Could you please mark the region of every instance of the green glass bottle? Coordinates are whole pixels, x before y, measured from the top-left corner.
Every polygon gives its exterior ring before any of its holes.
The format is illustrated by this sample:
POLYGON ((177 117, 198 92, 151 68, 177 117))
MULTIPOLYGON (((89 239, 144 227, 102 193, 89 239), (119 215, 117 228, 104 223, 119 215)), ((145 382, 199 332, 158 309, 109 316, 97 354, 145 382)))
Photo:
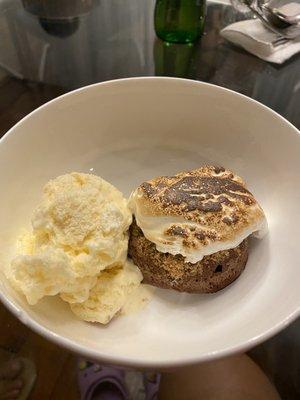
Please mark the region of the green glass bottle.
POLYGON ((201 35, 203 31, 206 11, 206 0, 157 0, 155 8, 155 30, 158 37, 165 41, 173 43, 188 43, 196 41, 201 35))

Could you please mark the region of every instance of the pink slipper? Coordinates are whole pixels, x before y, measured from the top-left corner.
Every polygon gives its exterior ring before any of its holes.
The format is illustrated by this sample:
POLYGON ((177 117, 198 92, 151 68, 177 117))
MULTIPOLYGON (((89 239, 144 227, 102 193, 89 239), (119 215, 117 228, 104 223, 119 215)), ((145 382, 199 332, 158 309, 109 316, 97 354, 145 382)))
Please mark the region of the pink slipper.
POLYGON ((80 388, 81 400, 92 400, 96 399, 111 400, 127 400, 129 399, 127 390, 124 381, 124 371, 114 367, 108 367, 81 361, 79 365, 78 379, 80 388))

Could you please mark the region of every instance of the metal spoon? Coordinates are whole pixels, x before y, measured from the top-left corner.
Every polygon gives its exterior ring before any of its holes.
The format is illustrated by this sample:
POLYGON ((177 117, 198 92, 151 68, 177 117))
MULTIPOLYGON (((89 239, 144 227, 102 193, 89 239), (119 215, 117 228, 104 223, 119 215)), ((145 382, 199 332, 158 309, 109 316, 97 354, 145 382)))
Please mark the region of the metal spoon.
POLYGON ((292 25, 288 24, 283 27, 282 22, 281 22, 279 27, 276 22, 268 12, 264 12, 261 5, 255 0, 241 0, 242 3, 248 6, 248 7, 261 21, 268 29, 287 39, 293 39, 300 35, 300 28, 296 25, 292 25))
MULTIPOLYGON (((288 16, 281 12, 279 9, 268 6, 268 4, 261 4, 261 9, 269 14, 270 17, 274 19, 274 24, 277 26, 281 26, 284 28, 290 25, 296 25, 300 23, 300 14, 299 14, 292 16, 288 16)), ((300 24, 299 27, 300 29, 300 24)))

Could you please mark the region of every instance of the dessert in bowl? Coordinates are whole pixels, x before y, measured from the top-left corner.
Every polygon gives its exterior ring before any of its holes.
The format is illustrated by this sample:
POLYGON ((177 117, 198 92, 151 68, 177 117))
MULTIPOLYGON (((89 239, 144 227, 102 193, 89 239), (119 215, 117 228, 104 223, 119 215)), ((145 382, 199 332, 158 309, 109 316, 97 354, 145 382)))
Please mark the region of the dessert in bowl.
POLYGON ((97 84, 80 89, 58 98, 36 110, 11 129, 0 142, 1 232, 0 300, 27 325, 49 339, 89 358, 114 364, 148 368, 171 367, 194 363, 245 350, 276 333, 299 315, 300 295, 298 288, 300 272, 295 261, 298 257, 299 217, 297 200, 300 190, 297 183, 300 170, 300 137, 297 129, 273 111, 246 97, 225 89, 204 83, 170 78, 135 78, 97 84), (57 296, 47 296, 33 306, 28 304, 25 297, 12 287, 4 272, 16 255, 16 240, 23 228, 30 229, 31 212, 39 205, 42 188, 50 179, 76 171, 98 175, 116 187, 127 198, 142 183, 160 176, 174 176, 180 171, 192 171, 203 165, 220 165, 242 177, 256 200, 264 210, 269 227, 269 233, 261 240, 250 238, 247 265, 240 277, 223 289, 213 293, 180 293, 176 290, 156 289, 150 302, 142 311, 114 318, 107 326, 82 321, 73 314, 68 304, 57 296))

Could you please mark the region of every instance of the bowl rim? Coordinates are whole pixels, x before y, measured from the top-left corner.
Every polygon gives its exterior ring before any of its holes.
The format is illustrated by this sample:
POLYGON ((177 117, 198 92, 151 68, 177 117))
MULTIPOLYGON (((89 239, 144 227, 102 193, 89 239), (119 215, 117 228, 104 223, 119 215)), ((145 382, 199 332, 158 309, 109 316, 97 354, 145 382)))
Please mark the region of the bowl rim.
MULTIPOLYGON (((220 350, 211 351, 203 355, 195 355, 191 357, 157 361, 153 360, 144 360, 141 358, 126 356, 117 356, 108 354, 78 343, 74 340, 67 338, 56 333, 36 321, 15 304, 0 291, 0 300, 7 309, 23 323, 35 332, 54 343, 71 351, 92 360, 101 360, 102 363, 108 364, 147 369, 165 369, 181 367, 209 361, 237 353, 244 352, 270 338, 285 328, 297 318, 300 314, 300 304, 282 320, 270 328, 266 328, 260 333, 254 337, 246 341, 241 340, 234 345, 231 345, 220 350)), ((81 87, 54 98, 35 109, 24 117, 8 130, 0 140, 0 146, 4 143, 9 136, 13 134, 14 130, 19 127, 36 113, 53 103, 61 101, 64 97, 73 96, 96 87, 108 86, 116 84, 125 84, 136 81, 150 81, 181 82, 186 85, 212 87, 216 90, 241 98, 259 107, 272 114, 293 130, 295 134, 300 134, 300 131, 291 123, 275 111, 254 99, 230 89, 213 84, 205 82, 188 79, 172 77, 144 76, 104 81, 81 87)))

